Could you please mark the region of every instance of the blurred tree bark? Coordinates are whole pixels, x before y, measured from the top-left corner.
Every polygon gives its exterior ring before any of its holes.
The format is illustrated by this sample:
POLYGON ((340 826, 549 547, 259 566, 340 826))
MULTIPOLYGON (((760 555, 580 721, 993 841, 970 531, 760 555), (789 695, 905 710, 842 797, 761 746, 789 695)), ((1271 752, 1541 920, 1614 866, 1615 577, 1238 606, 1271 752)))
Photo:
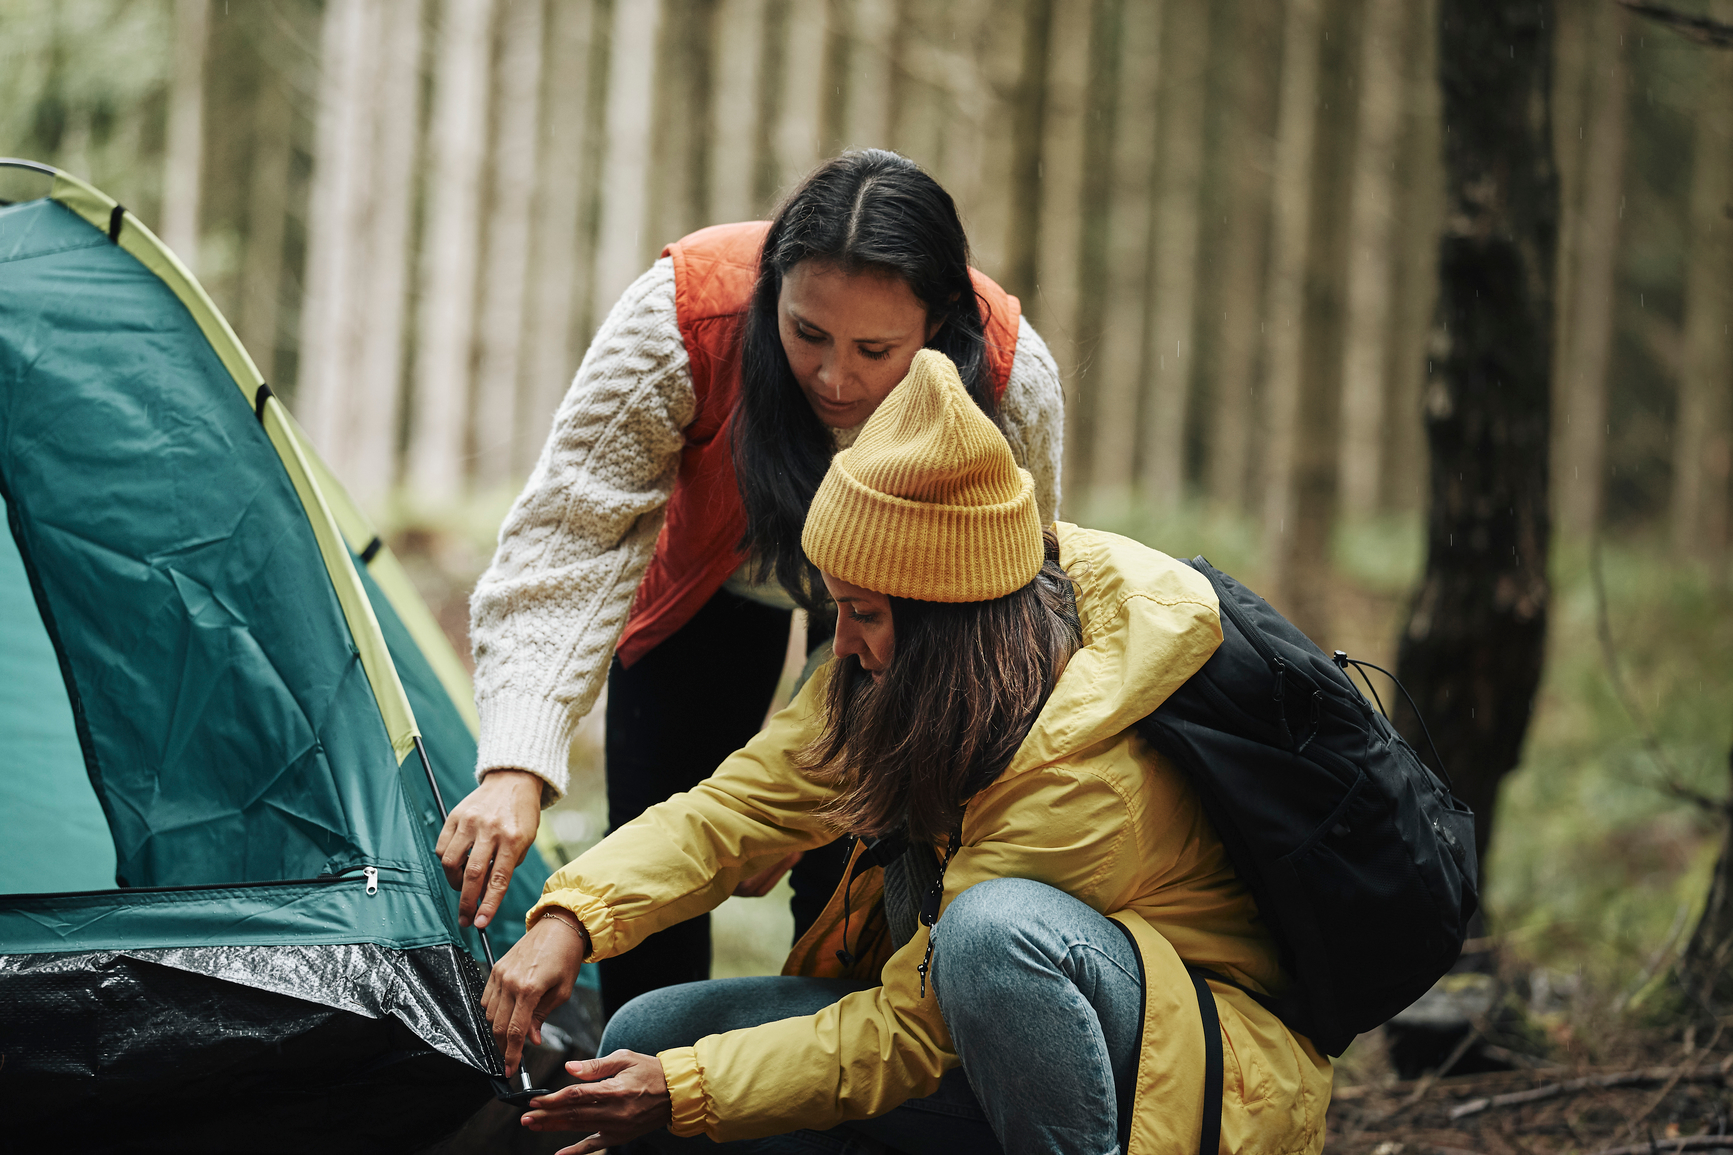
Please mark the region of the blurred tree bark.
POLYGON ((1094 360, 1096 415, 1093 440, 1092 497, 1118 504, 1130 499, 1138 446, 1139 412, 1144 382, 1151 295, 1153 205, 1150 190, 1154 187, 1163 0, 1123 4, 1118 15, 1117 86, 1106 217, 1111 244, 1105 247, 1102 270, 1104 326, 1094 360))
POLYGON ((380 6, 376 0, 326 6, 320 32, 318 111, 300 333, 295 410, 312 443, 342 479, 352 480, 348 448, 353 429, 351 401, 359 351, 368 209, 372 188, 371 127, 372 79, 377 73, 380 6))
POLYGON ((174 8, 174 68, 171 76, 163 175, 162 238, 188 268, 197 273, 204 124, 205 70, 209 37, 209 0, 176 0, 174 8))
POLYGON ((455 498, 466 487, 465 444, 471 414, 470 395, 486 149, 493 0, 446 0, 441 11, 428 139, 429 173, 416 334, 414 403, 411 407, 407 476, 416 501, 428 506, 455 498))
POLYGON ((1604 497, 1604 466, 1607 431, 1607 385, 1613 335, 1615 281, 1623 215, 1626 125, 1626 16, 1615 4, 1598 4, 1591 9, 1589 82, 1580 162, 1581 182, 1580 214, 1571 236, 1575 251, 1565 323, 1566 342, 1560 348, 1553 414, 1555 437, 1552 482, 1560 535, 1585 540, 1598 528, 1604 497))
POLYGON ((1416 25, 1405 38, 1405 108, 1400 155, 1398 246, 1401 264, 1395 287, 1394 326, 1387 371, 1390 383, 1381 489, 1383 511, 1417 513, 1423 509, 1426 466, 1420 399, 1427 372, 1427 345, 1438 292, 1436 240, 1444 218, 1443 123, 1437 74, 1436 0, 1420 0, 1412 17, 1416 25))
MULTIPOLYGON (((1269 438, 1273 449, 1265 518, 1266 595, 1294 624, 1322 645, 1329 635, 1330 550, 1336 509, 1338 434, 1347 285, 1349 207, 1357 107, 1356 89, 1364 0, 1322 0, 1313 51, 1316 67, 1315 99, 1302 106, 1313 117, 1302 263, 1299 267, 1298 325, 1287 354, 1297 358, 1292 368, 1283 370, 1283 411, 1272 414, 1269 438)), ((1282 320, 1272 315, 1272 328, 1282 320)))
POLYGON ((285 87, 288 80, 269 68, 261 68, 251 127, 252 151, 246 179, 248 183, 243 267, 236 331, 266 381, 276 381, 275 360, 282 288, 285 224, 289 209, 288 194, 295 114, 285 87))
POLYGON ((1673 482, 1670 513, 1672 546, 1678 553, 1716 559, 1727 549, 1730 468, 1733 464, 1733 362, 1729 328, 1733 323, 1733 52, 1719 51, 1707 55, 1705 84, 1697 103, 1686 255, 1684 351, 1674 445, 1673 482))
POLYGON ((653 111, 649 126, 650 169, 647 190, 648 199, 647 242, 659 247, 709 223, 716 72, 714 58, 719 0, 664 0, 656 57, 653 111))
MULTIPOLYGON (((1435 360, 1425 402, 1431 462, 1426 569, 1399 644, 1398 673, 1423 711, 1460 796, 1475 811, 1478 848, 1484 862, 1499 780, 1517 764, 1542 669, 1548 604, 1547 452, 1558 192, 1550 125, 1550 51, 1553 22, 1550 3, 1441 0, 1439 14, 1439 70, 1443 93, 1448 216, 1439 245, 1440 297, 1434 341, 1435 360)), ((1399 726, 1417 749, 1425 750, 1412 714, 1398 706, 1399 726)))
POLYGON ((776 199, 781 182, 778 133, 787 78, 787 59, 790 0, 764 0, 758 54, 759 64, 753 146, 753 191, 755 204, 768 207, 776 199))
POLYGON ((362 501, 381 501, 397 478, 397 447, 403 390, 405 339, 421 114, 422 0, 381 0, 377 66, 370 106, 371 139, 368 161, 372 168, 368 216, 362 236, 356 239, 363 263, 357 269, 366 310, 359 322, 357 361, 349 393, 352 403, 347 471, 341 475, 362 501))
POLYGON ((1203 153, 1211 26, 1208 0, 1165 0, 1160 73, 1160 150, 1153 196, 1150 346, 1144 350, 1140 487, 1145 499, 1156 509, 1177 507, 1184 495, 1188 417, 1194 359, 1203 153))
POLYGON ((1240 0, 1215 6, 1218 42, 1232 47, 1219 53, 1226 71, 1224 99, 1212 137, 1216 146, 1221 220, 1210 220, 1211 251, 1217 253, 1214 304, 1206 320, 1215 371, 1204 375, 1215 384, 1206 402, 1206 489, 1213 506, 1226 512, 1247 512, 1260 349, 1263 342, 1262 314, 1271 204, 1271 172, 1282 17, 1280 0, 1240 0))
MULTIPOLYGON (((1696 1008, 1718 1016, 1733 999, 1733 970, 1728 966, 1733 960, 1733 825, 1729 825, 1724 834, 1703 910, 1676 968, 1676 973, 1696 1008)), ((1729 753, 1728 768, 1733 779, 1733 753, 1729 753)), ((1733 811, 1728 811, 1723 820, 1733 820, 1733 811)))
POLYGON ((1406 0, 1368 0, 1359 66, 1360 86, 1357 137, 1353 163, 1351 220, 1338 466, 1342 514, 1361 520, 1377 511, 1382 487, 1393 305, 1398 252, 1395 233, 1399 140, 1407 87, 1404 74, 1408 7, 1406 0))
POLYGON ((1308 233, 1312 190, 1310 176, 1317 119, 1314 108, 1318 94, 1320 0, 1286 0, 1274 156, 1269 267, 1265 285, 1263 370, 1265 408, 1258 480, 1262 498, 1264 552, 1269 573, 1264 580, 1268 599, 1285 611, 1291 608, 1285 599, 1279 568, 1284 536, 1290 529, 1293 473, 1299 419, 1308 233))
POLYGON ((582 227, 587 191, 596 181, 593 159, 595 109, 590 98, 595 85, 598 6, 589 0, 550 5, 541 94, 540 157, 537 170, 529 280, 533 287, 526 305, 522 404, 515 433, 511 477, 520 479, 531 470, 548 433, 554 413, 577 367, 573 347, 584 283, 591 269, 588 231, 582 227))
MULTIPOLYGON (((1090 28, 1090 0, 1053 0, 1042 160, 1041 214, 1037 279, 1030 295, 1022 299, 1025 313, 1044 338, 1055 359, 1065 394, 1066 430, 1066 462, 1072 461, 1072 442, 1088 433, 1079 420, 1084 400, 1079 389, 1080 353, 1077 338, 1080 263, 1078 257, 1084 228, 1082 200, 1085 181, 1086 112, 1089 88, 1090 28)), ((1061 509, 1063 516, 1081 495, 1064 488, 1061 509)))
POLYGON ((1010 223, 1007 231, 1004 288, 1022 299, 1026 311, 1034 304, 1042 245, 1042 194, 1044 182, 1043 150, 1046 139, 1050 87, 1049 66, 1055 0, 1024 0, 1020 74, 1011 104, 1011 138, 1010 223))
POLYGON ((479 322, 472 433, 475 482, 488 488, 512 483, 519 453, 514 441, 519 416, 520 370, 523 360, 531 245, 531 209, 541 164, 539 123, 544 32, 543 0, 499 0, 489 151, 484 250, 477 303, 479 322))
POLYGON ((757 108, 762 62, 764 0, 722 0, 716 18, 715 58, 717 62, 711 124, 713 162, 709 203, 703 215, 707 224, 751 220, 764 211, 754 193, 757 108))
POLYGON ((1073 327, 1077 364, 1075 383, 1078 403, 1068 415, 1064 456, 1066 492, 1076 495, 1092 480, 1090 467, 1099 413, 1105 412, 1100 404, 1101 346, 1105 326, 1104 316, 1109 296, 1109 210, 1113 188, 1113 148, 1117 125, 1123 0, 1091 0, 1087 82, 1084 98, 1082 163, 1079 199, 1075 316, 1073 327))
POLYGON ((657 31, 662 9, 658 0, 615 0, 609 34, 608 86, 605 98, 605 142, 600 164, 599 216, 592 282, 591 321, 597 325, 629 284, 647 268, 650 248, 658 242, 645 240, 647 183, 650 169, 650 132, 657 31))

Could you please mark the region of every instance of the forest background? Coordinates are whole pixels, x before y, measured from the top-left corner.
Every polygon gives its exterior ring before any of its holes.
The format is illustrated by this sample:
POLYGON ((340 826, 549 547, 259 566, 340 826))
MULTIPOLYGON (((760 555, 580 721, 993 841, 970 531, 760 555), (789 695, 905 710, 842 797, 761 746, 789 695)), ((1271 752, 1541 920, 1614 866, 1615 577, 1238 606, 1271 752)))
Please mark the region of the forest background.
MULTIPOLYGON (((0 153, 46 161, 93 181, 157 231, 194 270, 337 473, 380 519, 466 658, 467 596, 598 322, 666 243, 707 224, 766 216, 813 164, 848 147, 889 146, 923 164, 957 199, 980 267, 1015 294, 1058 358, 1067 394, 1064 517, 1125 531, 1175 555, 1202 553, 1262 592, 1324 644, 1390 667, 1422 567, 1439 237, 1447 206, 1433 0, 146 0, 0 0, 0 153), (1304 461, 1327 466, 1304 519, 1293 518, 1304 461)), ((1552 593, 1545 670, 1518 769, 1504 780, 1486 875, 1489 932, 1533 979, 1534 1010, 1565 1035, 1640 1009, 1686 941, 1708 890, 1724 817, 1698 799, 1726 797, 1733 726, 1733 564, 1733 53, 1702 47, 1607 0, 1555 0, 1550 94, 1560 201, 1551 441, 1552 593)), ((780 966, 786 904, 732 899, 719 918, 718 974, 773 972, 780 966)), ((599 710, 573 748, 573 790, 543 825, 564 855, 593 844, 602 829, 599 710)), ((1683 11, 1729 19, 1728 4, 1680 1, 1683 11)))

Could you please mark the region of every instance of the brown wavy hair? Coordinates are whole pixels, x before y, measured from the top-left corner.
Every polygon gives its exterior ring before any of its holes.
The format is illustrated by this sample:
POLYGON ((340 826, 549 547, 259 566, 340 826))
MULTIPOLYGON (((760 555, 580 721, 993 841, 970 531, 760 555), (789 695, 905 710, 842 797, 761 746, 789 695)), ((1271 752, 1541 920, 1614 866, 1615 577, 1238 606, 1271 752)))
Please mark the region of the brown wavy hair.
POLYGON ((853 654, 841 660, 828 688, 823 731, 798 757, 799 765, 840 790, 822 813, 840 829, 871 838, 905 829, 911 841, 939 842, 959 826, 966 801, 997 779, 1014 757, 1082 637, 1071 581, 1059 566, 1057 541, 1050 529, 1045 532, 1046 562, 1034 581, 1008 596, 983 602, 941 603, 890 597, 895 649, 880 681, 875 683, 853 654))

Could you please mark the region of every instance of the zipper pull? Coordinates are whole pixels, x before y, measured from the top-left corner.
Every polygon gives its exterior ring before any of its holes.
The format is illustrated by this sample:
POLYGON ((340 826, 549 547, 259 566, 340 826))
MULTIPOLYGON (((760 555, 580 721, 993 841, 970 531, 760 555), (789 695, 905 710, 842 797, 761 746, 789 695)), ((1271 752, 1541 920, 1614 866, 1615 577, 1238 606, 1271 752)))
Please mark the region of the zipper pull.
POLYGON ((365 866, 363 870, 366 886, 366 893, 371 896, 378 892, 378 869, 372 866, 365 866))

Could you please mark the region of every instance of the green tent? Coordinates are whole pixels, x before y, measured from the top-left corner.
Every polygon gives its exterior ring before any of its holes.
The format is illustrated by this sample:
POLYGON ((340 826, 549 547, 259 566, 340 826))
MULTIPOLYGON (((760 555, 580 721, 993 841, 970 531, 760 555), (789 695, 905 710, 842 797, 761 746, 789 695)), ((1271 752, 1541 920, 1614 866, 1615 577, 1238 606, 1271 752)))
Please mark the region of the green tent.
MULTIPOLYGON (((392 554, 317 456, 197 282, 155 236, 107 196, 66 174, 33 165, 53 182, 47 197, 0 206, 0 492, 10 533, 0 538, 0 1095, 10 1138, 40 1123, 72 1148, 109 1127, 115 1145, 182 1150, 412 1149, 448 1131, 488 1098, 501 1065, 479 1006, 483 942, 457 925, 456 902, 432 852, 443 808, 473 787, 475 714, 467 674, 392 554)), ((509 946, 546 876, 534 854, 514 878, 493 946, 509 946)))

